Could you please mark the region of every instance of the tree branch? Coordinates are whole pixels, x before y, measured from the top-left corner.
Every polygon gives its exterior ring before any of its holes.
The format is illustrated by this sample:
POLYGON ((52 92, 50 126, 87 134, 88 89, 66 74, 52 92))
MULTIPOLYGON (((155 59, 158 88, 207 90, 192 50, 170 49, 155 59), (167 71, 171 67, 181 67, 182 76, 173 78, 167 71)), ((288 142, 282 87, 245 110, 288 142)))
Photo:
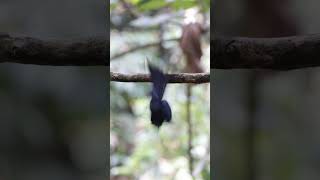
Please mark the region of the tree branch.
POLYGON ((213 55, 212 53, 213 60, 211 64, 213 68, 220 69, 232 69, 236 68, 259 69, 287 70, 311 67, 320 66, 320 34, 315 35, 286 37, 280 38, 217 38, 212 41, 213 49, 213 55))
MULTIPOLYGON (((167 74, 168 79, 168 83, 193 83, 197 84, 204 83, 209 83, 210 81, 210 74, 208 73, 198 73, 194 74, 188 73, 183 73, 179 74, 167 74)), ((110 72, 111 80, 111 81, 126 82, 149 82, 151 81, 150 76, 149 74, 139 74, 127 75, 119 73, 110 72)))
POLYGON ((103 39, 88 39, 81 41, 74 42, 54 41, 45 41, 34 38, 26 37, 13 37, 7 34, 0 34, 0 62, 6 62, 28 64, 44 65, 63 66, 71 65, 82 66, 109 65, 109 61, 107 55, 109 49, 107 41, 107 38, 103 39))
MULTIPOLYGON (((320 66, 320 34, 315 35, 274 38, 217 38, 212 41, 213 50, 211 66, 217 69, 232 69, 237 68, 256 69, 260 68, 265 69, 282 70, 286 70, 320 66)), ((0 63, 5 62, 42 65, 64 66, 68 65, 83 66, 105 65, 109 64, 108 54, 109 50, 107 40, 93 38, 80 41, 71 42, 57 41, 46 41, 28 37, 13 37, 6 34, 0 34, 0 63)), ((137 47, 117 55, 119 57, 125 54, 141 49, 158 45, 158 42, 137 47)), ((190 82, 187 80, 180 80, 183 82, 190 82)), ((205 82, 210 82, 208 78, 205 82)), ((178 39, 171 39, 173 41, 178 39)))
MULTIPOLYGON (((192 126, 193 128, 191 117, 191 106, 192 86, 188 85, 187 86, 187 91, 186 96, 187 94, 186 111, 186 116, 187 124, 188 132, 187 130, 188 138, 188 148, 187 152, 188 156, 189 169, 191 176, 194 169, 193 167, 194 161, 192 154, 193 144, 192 146, 193 140, 193 131, 192 126)), ((193 175, 192 177, 194 178, 193 175)))

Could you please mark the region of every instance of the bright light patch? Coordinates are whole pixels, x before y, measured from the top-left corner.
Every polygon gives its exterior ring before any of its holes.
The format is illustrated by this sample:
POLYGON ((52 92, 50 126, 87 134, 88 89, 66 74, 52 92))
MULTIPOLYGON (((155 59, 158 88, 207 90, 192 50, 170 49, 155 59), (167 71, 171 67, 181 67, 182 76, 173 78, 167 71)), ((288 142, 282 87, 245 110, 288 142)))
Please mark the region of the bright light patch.
POLYGON ((185 12, 184 17, 185 15, 184 22, 186 24, 193 23, 197 22, 198 10, 197 8, 189 8, 191 9, 187 9, 185 12))

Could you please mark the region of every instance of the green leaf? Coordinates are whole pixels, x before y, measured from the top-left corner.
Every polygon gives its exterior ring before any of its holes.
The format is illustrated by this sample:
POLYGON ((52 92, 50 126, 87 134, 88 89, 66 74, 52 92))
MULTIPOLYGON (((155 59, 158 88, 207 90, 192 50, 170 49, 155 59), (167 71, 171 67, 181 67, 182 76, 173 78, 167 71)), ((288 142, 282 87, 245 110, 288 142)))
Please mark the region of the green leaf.
POLYGON ((167 5, 168 3, 164 0, 143 0, 138 3, 138 8, 143 11, 147 11, 159 9, 167 5))
POLYGON ((170 6, 175 9, 178 10, 182 9, 186 9, 197 6, 197 1, 193 0, 177 0, 175 1, 170 3, 170 6))
POLYGON ((142 0, 130 0, 128 1, 135 5, 139 4, 141 1, 142 0))

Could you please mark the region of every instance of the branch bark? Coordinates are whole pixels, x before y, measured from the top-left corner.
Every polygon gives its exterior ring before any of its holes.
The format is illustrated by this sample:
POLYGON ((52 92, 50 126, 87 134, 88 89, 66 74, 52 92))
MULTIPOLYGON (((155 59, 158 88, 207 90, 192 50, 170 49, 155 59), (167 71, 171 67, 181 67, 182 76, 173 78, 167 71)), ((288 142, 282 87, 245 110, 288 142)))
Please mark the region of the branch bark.
MULTIPOLYGON (((212 41, 213 50, 211 67, 217 69, 236 69, 234 68, 259 69, 287 70, 303 68, 320 66, 320 34, 315 35, 286 37, 280 38, 217 38, 212 41)), ((46 41, 28 37, 13 37, 7 34, 0 34, 0 63, 5 62, 42 65, 65 66, 69 65, 82 66, 109 65, 109 60, 108 55, 109 49, 107 40, 94 38, 78 41, 71 42, 57 41, 46 41)), ((157 45, 155 43, 151 45, 157 45)))
POLYGON ((315 35, 303 36, 297 36, 277 38, 217 38, 212 41, 213 49, 213 55, 212 53, 213 60, 211 64, 212 68, 219 69, 236 69, 234 68, 259 69, 288 70, 303 68, 320 66, 320 34, 315 35))
POLYGON ((71 65, 82 66, 109 65, 109 60, 107 56, 109 49, 107 41, 107 38, 103 39, 98 39, 94 38, 88 39, 81 41, 72 42, 56 41, 46 41, 28 37, 13 37, 7 34, 0 34, 0 62, 6 62, 28 64, 42 65, 65 66, 71 65))
MULTIPOLYGON (((208 73, 198 73, 194 74, 188 73, 183 73, 179 74, 167 74, 168 79, 168 83, 192 83, 196 84, 205 83, 209 83, 210 81, 210 74, 208 73)), ((150 75, 148 74, 138 74, 128 75, 119 73, 111 72, 110 71, 111 81, 126 82, 151 82, 150 75)))

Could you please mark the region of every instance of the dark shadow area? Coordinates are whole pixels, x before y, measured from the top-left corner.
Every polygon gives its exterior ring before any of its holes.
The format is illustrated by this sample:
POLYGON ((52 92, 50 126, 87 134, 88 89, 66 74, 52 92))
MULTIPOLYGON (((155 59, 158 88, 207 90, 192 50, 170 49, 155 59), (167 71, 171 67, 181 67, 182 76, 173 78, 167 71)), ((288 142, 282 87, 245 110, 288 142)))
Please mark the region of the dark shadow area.
MULTIPOLYGON (((63 179, 69 180, 76 179, 105 179, 107 129, 106 116, 108 83, 107 78, 107 68, 102 66, 98 67, 88 67, 62 66, 58 67, 14 64, 5 63, 0 65, 0 179, 50 180, 63 179)), ((15 36, 26 36, 44 39, 70 40, 91 37, 107 37, 108 28, 106 28, 108 9, 105 1, 96 0, 92 1, 82 0, 76 1, 66 0, 35 0, 27 1, 7 0, 0 2, 0 31, 15 36)))
MULTIPOLYGON (((215 179, 224 180, 261 180, 265 179, 282 180, 302 179, 315 180, 320 178, 319 170, 319 119, 320 115, 318 110, 319 104, 319 68, 308 68, 292 71, 248 70, 213 70, 213 95, 212 108, 213 114, 212 118, 214 130, 214 155, 213 168, 215 179)), ((262 37, 266 38, 308 34, 320 32, 320 23, 316 20, 318 13, 314 8, 319 6, 319 2, 312 0, 303 1, 287 0, 243 0, 239 1, 229 0, 220 0, 215 2, 213 9, 214 26, 215 36, 229 36, 262 37)))

